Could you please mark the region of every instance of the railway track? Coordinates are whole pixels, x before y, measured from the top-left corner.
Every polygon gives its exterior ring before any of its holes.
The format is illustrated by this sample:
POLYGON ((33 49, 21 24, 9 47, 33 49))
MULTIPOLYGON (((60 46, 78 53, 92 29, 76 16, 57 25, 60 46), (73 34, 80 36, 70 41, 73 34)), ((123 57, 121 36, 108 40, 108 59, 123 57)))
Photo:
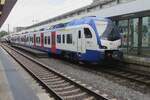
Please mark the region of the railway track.
POLYGON ((137 82, 141 84, 143 84, 149 86, 150 86, 150 75, 149 75, 142 73, 134 71, 128 69, 120 68, 114 68, 116 66, 113 66, 113 68, 111 68, 102 69, 103 72, 113 75, 119 77, 127 79, 133 82, 137 82))
MULTIPOLYGON (((29 72, 32 76, 38 80, 41 84, 50 94, 51 95, 57 100, 111 100, 113 99, 107 96, 103 93, 100 93, 100 91, 94 90, 90 87, 89 87, 84 84, 80 83, 80 81, 75 81, 77 80, 70 78, 72 77, 68 77, 64 74, 57 71, 53 69, 50 69, 49 67, 27 55, 13 48, 2 45, 2 46, 15 60, 29 72)), ((114 100, 116 100, 115 98, 114 100)))

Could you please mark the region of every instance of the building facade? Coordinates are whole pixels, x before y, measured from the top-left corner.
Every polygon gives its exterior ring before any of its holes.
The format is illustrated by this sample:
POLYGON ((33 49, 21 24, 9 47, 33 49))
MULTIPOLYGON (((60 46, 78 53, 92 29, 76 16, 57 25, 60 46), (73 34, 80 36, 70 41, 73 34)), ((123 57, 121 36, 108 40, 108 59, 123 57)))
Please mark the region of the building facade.
POLYGON ((25 27, 15 27, 13 28, 13 32, 16 32, 14 33, 19 32, 25 29, 25 27))
POLYGON ((146 56, 150 56, 150 17, 149 15, 147 16, 141 16, 133 17, 135 18, 130 17, 123 19, 119 20, 115 20, 117 25, 118 25, 119 28, 121 33, 122 33, 122 47, 124 52, 128 54, 141 55, 146 56))

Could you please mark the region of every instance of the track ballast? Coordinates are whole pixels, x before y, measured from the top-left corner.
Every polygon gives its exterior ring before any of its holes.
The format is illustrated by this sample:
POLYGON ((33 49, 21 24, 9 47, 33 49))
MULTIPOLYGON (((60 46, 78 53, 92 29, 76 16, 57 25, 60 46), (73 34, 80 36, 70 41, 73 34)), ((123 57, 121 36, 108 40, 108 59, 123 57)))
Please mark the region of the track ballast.
POLYGON ((70 79, 72 78, 68 77, 62 73, 59 72, 53 69, 51 69, 47 66, 42 63, 41 63, 33 58, 21 52, 9 47, 9 48, 3 45, 3 47, 17 62, 21 65, 35 78, 41 83, 41 85, 45 87, 48 92, 57 100, 111 100, 110 98, 102 96, 102 95, 99 91, 95 91, 85 86, 85 84, 81 84, 79 81, 75 81, 75 79, 70 79))

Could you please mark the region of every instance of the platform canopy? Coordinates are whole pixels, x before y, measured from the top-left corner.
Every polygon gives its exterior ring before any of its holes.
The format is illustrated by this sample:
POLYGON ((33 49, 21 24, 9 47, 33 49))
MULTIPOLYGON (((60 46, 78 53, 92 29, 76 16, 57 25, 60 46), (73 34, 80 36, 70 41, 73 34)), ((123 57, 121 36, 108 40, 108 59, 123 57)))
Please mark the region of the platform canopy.
POLYGON ((1 27, 7 18, 11 10, 15 4, 17 0, 0 0, 0 27, 1 27))

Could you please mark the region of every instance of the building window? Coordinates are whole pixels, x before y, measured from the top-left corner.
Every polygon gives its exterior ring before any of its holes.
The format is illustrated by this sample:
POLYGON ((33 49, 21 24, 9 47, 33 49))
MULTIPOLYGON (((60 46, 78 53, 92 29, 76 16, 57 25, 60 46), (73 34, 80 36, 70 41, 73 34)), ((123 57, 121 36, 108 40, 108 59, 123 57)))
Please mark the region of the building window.
POLYGON ((46 35, 44 40, 45 44, 47 44, 47 37, 46 35))
POLYGON ((72 34, 67 34, 67 42, 68 44, 72 44, 72 34))
POLYGON ((61 35, 57 35, 57 43, 61 43, 61 35))
POLYGON ((138 18, 134 18, 136 19, 131 19, 130 22, 129 28, 130 26, 129 31, 129 42, 130 50, 134 47, 138 47, 138 18))
POLYGON ((88 29, 90 28, 84 28, 85 39, 86 38, 92 38, 92 34, 90 30, 88 29))
POLYGON ((63 35, 63 43, 65 43, 65 35, 63 35))
POLYGON ((118 22, 120 23, 119 24, 118 27, 122 37, 122 47, 127 47, 127 44, 128 40, 127 42, 128 38, 128 20, 122 20, 118 22))
POLYGON ((150 56, 150 17, 143 17, 142 21, 143 19, 142 24, 142 54, 148 56, 150 56))
POLYGON ((48 36, 48 45, 50 45, 50 36, 48 36))
POLYGON ((150 17, 143 17, 142 30, 142 47, 149 47, 150 49, 150 17))

